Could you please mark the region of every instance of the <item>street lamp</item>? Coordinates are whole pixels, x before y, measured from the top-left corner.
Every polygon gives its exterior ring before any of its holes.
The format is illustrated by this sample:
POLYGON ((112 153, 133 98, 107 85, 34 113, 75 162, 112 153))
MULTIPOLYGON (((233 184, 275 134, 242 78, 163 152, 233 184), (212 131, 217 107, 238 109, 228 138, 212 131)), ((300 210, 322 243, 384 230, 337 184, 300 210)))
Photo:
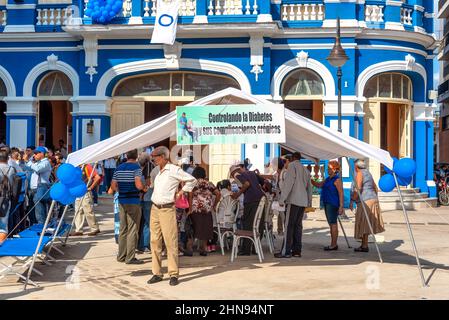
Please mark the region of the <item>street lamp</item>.
MULTIPOLYGON (((341 45, 340 32, 340 19, 338 16, 337 21, 337 36, 333 47, 328 57, 326 58, 332 66, 337 67, 338 89, 338 131, 342 133, 341 122, 342 118, 341 111, 341 84, 342 72, 341 68, 346 62, 349 59, 341 45)), ((342 160, 340 156, 339 161, 340 169, 342 165, 342 160)))

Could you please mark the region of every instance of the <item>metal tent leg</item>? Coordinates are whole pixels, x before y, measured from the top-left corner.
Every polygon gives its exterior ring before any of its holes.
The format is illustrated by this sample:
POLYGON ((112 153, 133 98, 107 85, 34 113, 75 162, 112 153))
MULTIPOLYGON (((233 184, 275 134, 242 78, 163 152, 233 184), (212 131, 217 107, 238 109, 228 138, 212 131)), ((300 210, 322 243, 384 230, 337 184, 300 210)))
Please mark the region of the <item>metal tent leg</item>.
POLYGON ((427 286, 422 269, 420 262, 419 256, 416 245, 411 227, 407 213, 405 207, 403 200, 402 193, 399 186, 396 174, 393 171, 393 174, 400 199, 404 216, 407 226, 408 231, 412 245, 415 255, 416 260, 420 275, 423 287, 427 287, 427 286))

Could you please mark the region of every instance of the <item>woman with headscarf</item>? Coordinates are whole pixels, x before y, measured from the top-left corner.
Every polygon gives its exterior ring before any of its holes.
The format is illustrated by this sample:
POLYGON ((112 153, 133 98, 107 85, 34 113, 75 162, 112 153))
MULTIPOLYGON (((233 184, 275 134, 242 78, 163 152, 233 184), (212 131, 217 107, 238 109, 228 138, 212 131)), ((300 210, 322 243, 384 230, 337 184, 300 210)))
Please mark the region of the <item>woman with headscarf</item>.
POLYGON ((355 169, 356 173, 355 180, 357 188, 359 191, 361 196, 361 200, 353 185, 353 190, 350 205, 350 209, 353 210, 353 202, 357 202, 357 208, 355 216, 355 233, 354 237, 357 239, 361 239, 362 243, 360 247, 353 250, 357 252, 369 252, 368 243, 368 237, 371 232, 365 212, 365 210, 373 230, 374 235, 385 231, 378 199, 378 188, 372 176, 368 170, 364 161, 360 159, 355 162, 355 169))

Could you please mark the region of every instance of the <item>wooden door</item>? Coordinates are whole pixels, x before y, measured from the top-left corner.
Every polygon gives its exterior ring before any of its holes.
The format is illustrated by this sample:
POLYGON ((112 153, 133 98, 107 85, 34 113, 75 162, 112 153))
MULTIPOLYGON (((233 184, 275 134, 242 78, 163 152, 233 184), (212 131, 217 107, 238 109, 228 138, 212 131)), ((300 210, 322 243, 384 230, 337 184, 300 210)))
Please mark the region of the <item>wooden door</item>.
POLYGON ((144 122, 144 101, 114 101, 111 108, 111 136, 115 135, 143 124, 144 122))
MULTIPOLYGON (((368 143, 377 147, 380 147, 381 143, 381 127, 380 129, 381 121, 381 102, 366 102, 364 105, 365 118, 364 125, 364 140, 368 143)), ((373 161, 368 160, 368 167, 376 182, 380 177, 380 163, 373 161)))
POLYGON ((407 157, 411 157, 411 126, 412 128, 411 121, 411 105, 401 105, 400 107, 399 120, 398 129, 399 127, 400 141, 399 156, 400 158, 407 157))

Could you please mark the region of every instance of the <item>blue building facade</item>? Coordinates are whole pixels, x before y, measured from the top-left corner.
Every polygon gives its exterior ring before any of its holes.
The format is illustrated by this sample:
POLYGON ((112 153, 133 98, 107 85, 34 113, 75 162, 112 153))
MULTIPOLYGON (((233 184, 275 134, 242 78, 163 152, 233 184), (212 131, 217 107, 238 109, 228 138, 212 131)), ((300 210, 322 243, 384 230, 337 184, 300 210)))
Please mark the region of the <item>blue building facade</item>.
MULTIPOLYGON (((396 157, 414 157, 419 165, 413 184, 431 196, 435 194, 433 180, 433 106, 429 96, 433 83, 432 61, 436 44, 433 32, 433 0, 181 0, 176 44, 172 46, 149 44, 156 14, 156 0, 124 0, 123 12, 107 25, 95 25, 83 12, 88 1, 54 0, 1 0, 0 5, 0 60, 1 132, 9 145, 22 147, 39 144, 56 145, 59 138, 68 141, 73 151, 169 112, 180 105, 230 86, 280 104, 329 127, 337 128, 337 101, 336 70, 326 59, 333 45, 336 33, 336 18, 341 18, 342 45, 350 59, 343 67, 342 94, 343 131, 357 138, 386 149, 396 157)), ((258 149, 263 155, 261 162, 281 152, 276 146, 265 145, 258 149)), ((255 151, 248 146, 233 150, 239 157, 251 156, 255 151)), ((369 163, 375 177, 380 177, 383 169, 378 163, 369 163)), ((348 168, 344 168, 345 186, 349 185, 348 168)))

